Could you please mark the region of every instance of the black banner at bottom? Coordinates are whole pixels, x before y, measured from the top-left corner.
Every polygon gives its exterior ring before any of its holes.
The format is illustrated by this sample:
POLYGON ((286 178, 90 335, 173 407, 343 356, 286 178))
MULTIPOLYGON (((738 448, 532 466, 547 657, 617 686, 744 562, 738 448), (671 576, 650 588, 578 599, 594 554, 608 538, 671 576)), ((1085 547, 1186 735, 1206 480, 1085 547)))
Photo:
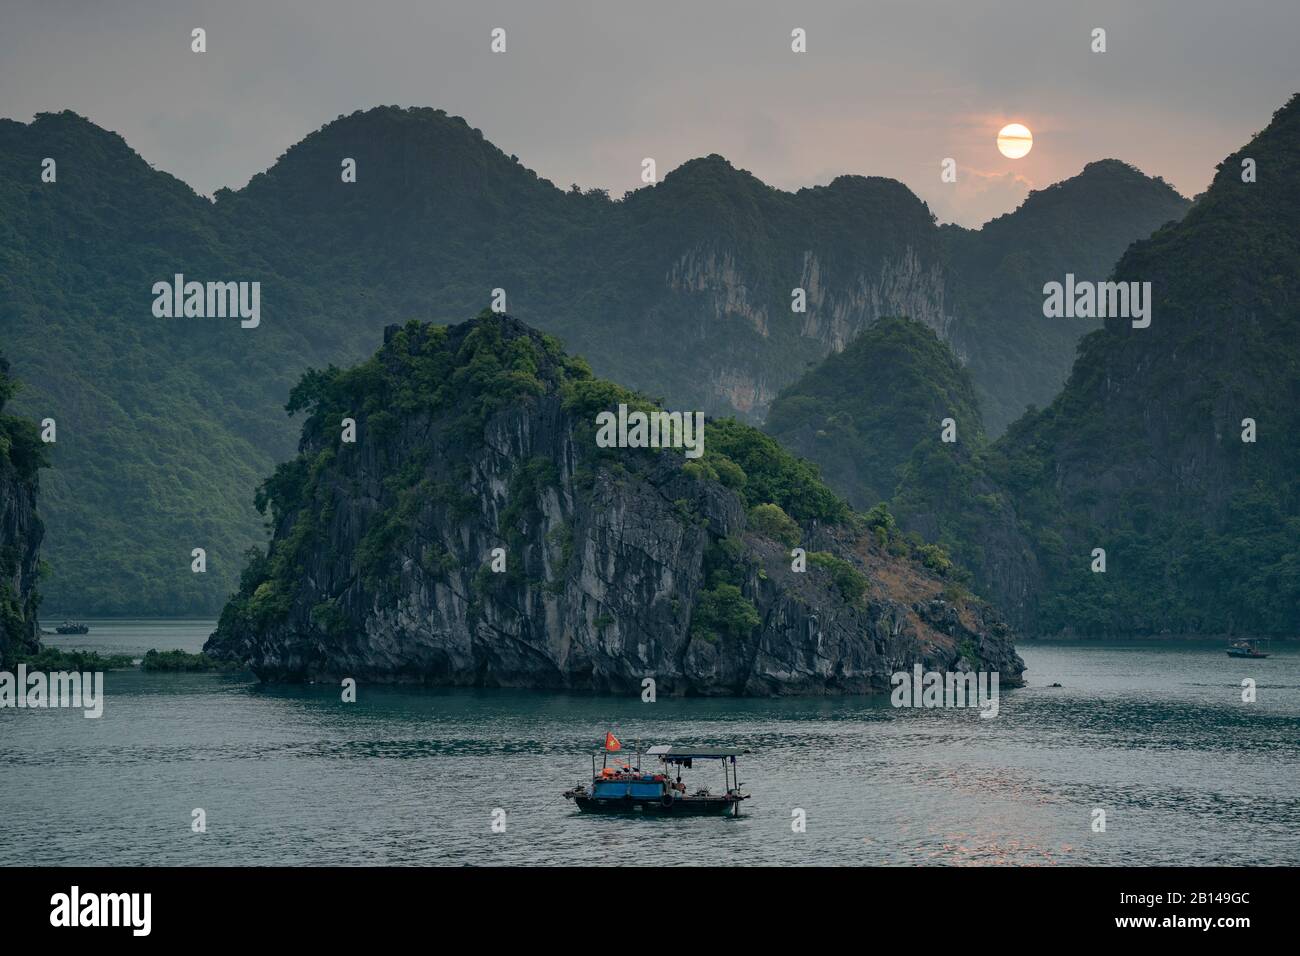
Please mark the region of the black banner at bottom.
POLYGON ((946 945, 1016 932, 1073 940, 1100 937, 1185 940, 1193 934, 1228 945, 1258 932, 1281 932, 1294 916, 1284 911, 1296 868, 975 869, 677 868, 597 866, 555 871, 551 869, 45 868, 0 869, 6 943, 46 935, 122 941, 211 942, 286 939, 334 944, 420 930, 439 923, 492 934, 547 932, 587 940, 592 932, 649 932, 670 926, 682 930, 725 927, 728 941, 769 938, 773 922, 814 934, 899 928, 946 945))

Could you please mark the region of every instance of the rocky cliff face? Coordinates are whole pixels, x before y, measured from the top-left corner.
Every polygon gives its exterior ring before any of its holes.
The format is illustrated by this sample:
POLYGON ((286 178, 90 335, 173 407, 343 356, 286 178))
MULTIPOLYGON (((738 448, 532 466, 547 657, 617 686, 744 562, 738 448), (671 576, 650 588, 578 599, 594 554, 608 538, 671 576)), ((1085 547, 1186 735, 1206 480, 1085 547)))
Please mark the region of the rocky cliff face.
MULTIPOLYGON (((40 546, 44 530, 35 508, 38 489, 37 469, 42 462, 34 427, 29 422, 0 414, 0 667, 5 667, 12 655, 36 652, 39 648, 38 595, 36 590, 40 546)), ((8 376, 9 364, 0 356, 0 412, 14 389, 8 376)))
MULTIPOLYGON (((639 308, 647 318, 643 328, 657 336, 645 346, 660 359, 670 353, 683 367, 698 366, 697 380, 704 385, 688 393, 698 406, 711 414, 738 415, 751 421, 763 417, 778 391, 800 367, 798 357, 813 358, 837 353, 858 335, 887 314, 910 314, 945 336, 955 320, 944 309, 946 275, 933 250, 904 245, 883 261, 864 260, 850 275, 839 276, 833 285, 824 279, 819 252, 791 250, 790 261, 802 260, 801 271, 791 271, 791 288, 772 292, 770 272, 733 249, 697 248, 686 252, 672 264, 659 287, 649 287, 639 308), (790 292, 794 288, 804 289, 807 311, 792 313, 790 292)), ((649 390, 658 389, 662 380, 647 376, 645 368, 627 368, 628 379, 649 390)))
MULTIPOLYGON (((563 336, 569 346, 588 357, 601 373, 651 394, 712 413, 760 421, 774 395, 808 364, 838 350, 882 316, 905 311, 944 334, 953 320, 945 305, 946 278, 940 237, 927 207, 901 183, 877 177, 842 176, 825 186, 789 193, 774 189, 714 154, 682 165, 652 189, 639 190, 605 209, 600 222, 596 268, 583 275, 600 277, 609 292, 598 299, 615 316, 593 324, 569 309, 559 308, 560 323, 540 314, 535 321, 563 336)), ((576 301, 588 293, 575 290, 576 301)))
POLYGON ((954 319, 945 308, 946 274, 938 260, 925 261, 915 247, 908 245, 897 256, 880 264, 874 272, 861 272, 851 279, 846 288, 830 288, 822 281, 820 259, 811 251, 805 252, 802 285, 807 290, 810 307, 801 324, 801 335, 819 340, 830 352, 840 352, 862 332, 886 315, 907 315, 928 326, 941 337, 948 337, 954 319))
POLYGON ((761 437, 747 429, 726 433, 693 462, 672 451, 596 447, 594 412, 630 394, 592 378, 545 339, 513 320, 484 316, 447 331, 414 324, 390 331, 376 360, 319 388, 299 456, 266 485, 277 529, 269 556, 253 563, 206 650, 245 662, 266 680, 341 679, 640 692, 645 677, 667 694, 832 694, 888 690, 889 674, 919 661, 929 669, 996 669, 1013 686, 1023 670, 1007 629, 983 606, 957 606, 943 599, 944 582, 907 559, 889 555, 843 512, 835 519, 806 521, 797 533, 806 549, 827 557, 802 572, 792 570, 790 547, 754 518, 754 503, 767 497, 827 495, 824 488, 796 487, 780 493, 768 476, 776 445, 747 462, 740 446, 761 437), (519 382, 526 367, 533 378, 505 404, 481 410, 483 396, 500 394, 502 378, 480 394, 469 384, 432 402, 411 391, 422 375, 467 383, 466 371, 507 356, 500 373, 519 382), (354 408, 358 441, 340 443, 337 415, 354 408), (845 574, 861 576, 865 591, 845 590, 845 574), (383 381, 369 401, 357 390, 383 381))

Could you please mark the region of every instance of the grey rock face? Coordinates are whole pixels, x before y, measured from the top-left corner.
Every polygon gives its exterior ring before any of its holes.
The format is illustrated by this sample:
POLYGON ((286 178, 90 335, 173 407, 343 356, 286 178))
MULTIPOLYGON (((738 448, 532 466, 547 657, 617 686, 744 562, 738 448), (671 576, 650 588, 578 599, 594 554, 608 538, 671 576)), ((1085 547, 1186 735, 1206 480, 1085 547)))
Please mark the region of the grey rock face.
POLYGON ((38 575, 39 553, 44 527, 36 513, 37 484, 35 479, 25 480, 4 458, 0 456, 0 591, 0 598, 4 603, 4 619, 0 624, 0 667, 5 666, 9 657, 16 653, 31 653, 39 650, 39 626, 37 618, 36 584, 38 575))
MULTIPOLYGON (((323 546, 310 551, 294 580, 288 615, 265 627, 229 612, 204 650, 245 663, 266 681, 356 680, 639 693, 647 677, 661 694, 825 694, 887 691, 890 673, 919 660, 934 668, 998 667, 1004 684, 1016 684, 1023 668, 1004 625, 913 605, 934 599, 943 586, 908 563, 876 553, 846 532, 816 545, 821 551, 835 547, 864 569, 872 584, 867 599, 849 604, 821 569, 793 572, 788 548, 749 529, 743 500, 717 481, 694 476, 677 453, 635 450, 637 467, 591 454, 590 436, 556 393, 550 393, 493 413, 476 439, 455 438, 449 421, 424 414, 406 418, 389 438, 341 446, 322 485, 329 498, 319 506, 323 546), (692 634, 692 614, 708 579, 710 556, 724 539, 731 543, 743 573, 742 592, 758 612, 760 623, 743 637, 692 634), (412 462, 422 462, 422 486, 441 490, 421 498, 391 546, 385 575, 378 580, 362 571, 357 556, 365 538, 393 502, 384 480, 412 462), (919 586, 896 594, 869 566, 888 559, 905 565, 919 586), (495 548, 504 549, 506 571, 491 571, 495 548), (985 662, 960 660, 962 648, 976 648, 985 662)), ((277 540, 290 535, 298 515, 280 518, 277 540)))

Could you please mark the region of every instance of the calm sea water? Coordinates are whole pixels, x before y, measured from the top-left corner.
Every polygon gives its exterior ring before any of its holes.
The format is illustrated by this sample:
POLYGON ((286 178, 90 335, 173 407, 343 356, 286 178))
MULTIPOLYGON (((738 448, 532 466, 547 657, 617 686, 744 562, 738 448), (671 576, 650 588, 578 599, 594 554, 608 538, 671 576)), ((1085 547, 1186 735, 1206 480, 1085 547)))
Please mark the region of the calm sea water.
MULTIPOLYGON (((1025 644, 1021 647, 1031 686, 1002 693, 1000 716, 981 720, 974 711, 894 710, 885 698, 754 700, 632 700, 518 691, 407 690, 360 686, 358 703, 345 705, 336 686, 262 687, 246 677, 107 673, 104 717, 88 721, 77 711, 0 710, 0 864, 1101 864, 1300 864, 1300 648, 1275 643, 1267 661, 1229 660, 1219 642, 1130 645, 1025 644), (590 774, 590 752, 608 729, 628 743, 707 743, 744 748, 739 777, 753 796, 740 819, 662 819, 581 816, 559 794, 590 774), (1258 702, 1240 702, 1242 677, 1257 681, 1258 702), (191 833, 192 809, 206 810, 208 833, 191 833), (792 809, 807 811, 806 833, 791 832, 792 809), (1106 810, 1106 832, 1091 831, 1093 808, 1106 810), (495 808, 506 810, 506 832, 490 829, 495 808)), ((93 621, 89 637, 46 638, 51 645, 140 654, 150 647, 199 650, 213 623, 188 621, 93 621)), ((687 782, 722 788, 721 765, 687 771, 687 782)))

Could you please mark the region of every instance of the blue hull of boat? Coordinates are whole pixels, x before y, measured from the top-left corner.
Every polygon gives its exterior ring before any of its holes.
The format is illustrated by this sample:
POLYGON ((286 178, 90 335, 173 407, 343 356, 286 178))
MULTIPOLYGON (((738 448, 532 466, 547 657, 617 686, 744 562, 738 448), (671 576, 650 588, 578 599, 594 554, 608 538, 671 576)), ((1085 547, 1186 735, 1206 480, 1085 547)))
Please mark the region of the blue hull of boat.
POLYGON ((680 816, 691 815, 724 815, 735 811, 739 801, 725 797, 686 797, 674 799, 671 803, 665 803, 660 799, 626 797, 610 799, 601 799, 586 795, 576 795, 572 798, 580 811, 595 813, 640 813, 648 815, 680 816))

